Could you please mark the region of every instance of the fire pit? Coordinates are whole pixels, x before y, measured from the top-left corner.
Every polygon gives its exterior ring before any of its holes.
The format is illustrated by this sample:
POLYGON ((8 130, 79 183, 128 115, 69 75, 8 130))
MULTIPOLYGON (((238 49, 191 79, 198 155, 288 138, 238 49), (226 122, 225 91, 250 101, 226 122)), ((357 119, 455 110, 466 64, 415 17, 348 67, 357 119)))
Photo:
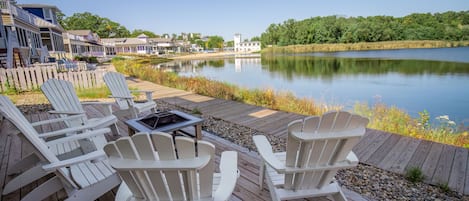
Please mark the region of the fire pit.
POLYGON ((176 114, 169 112, 160 112, 158 113, 151 114, 139 120, 138 121, 138 122, 147 127, 153 130, 154 129, 171 124, 183 122, 189 120, 176 114))
POLYGON ((189 135, 198 139, 202 139, 202 127, 203 119, 195 116, 190 115, 186 113, 175 110, 170 111, 154 113, 144 117, 126 120, 125 123, 128 127, 128 133, 130 136, 138 132, 146 132, 150 133, 156 131, 162 132, 173 133, 174 135, 179 134, 189 135), (183 130, 188 127, 193 125, 195 133, 191 131, 189 133, 183 130))

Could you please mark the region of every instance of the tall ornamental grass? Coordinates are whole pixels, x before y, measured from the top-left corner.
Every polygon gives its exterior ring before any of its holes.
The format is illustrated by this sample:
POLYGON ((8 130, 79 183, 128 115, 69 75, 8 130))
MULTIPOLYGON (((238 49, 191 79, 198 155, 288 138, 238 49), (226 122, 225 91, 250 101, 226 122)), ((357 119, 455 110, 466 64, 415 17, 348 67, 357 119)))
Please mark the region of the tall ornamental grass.
POLYGON ((394 106, 389 107, 381 103, 378 103, 372 106, 362 103, 356 103, 354 109, 355 113, 368 117, 370 121, 367 127, 388 132, 395 133, 420 139, 422 139, 469 148, 469 137, 468 128, 462 124, 457 126, 454 121, 451 121, 447 115, 435 117, 433 120, 427 111, 419 112, 419 118, 413 118, 405 111, 394 106))

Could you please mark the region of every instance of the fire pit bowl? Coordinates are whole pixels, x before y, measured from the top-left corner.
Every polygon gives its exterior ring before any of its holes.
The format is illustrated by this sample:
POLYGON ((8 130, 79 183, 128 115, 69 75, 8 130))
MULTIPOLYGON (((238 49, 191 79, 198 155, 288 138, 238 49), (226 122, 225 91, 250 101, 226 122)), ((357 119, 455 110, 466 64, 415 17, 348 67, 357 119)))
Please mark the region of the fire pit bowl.
POLYGON ((169 112, 158 112, 160 113, 156 113, 148 115, 137 121, 141 124, 151 129, 157 129, 155 128, 166 126, 166 125, 188 121, 188 119, 182 117, 176 114, 169 112))

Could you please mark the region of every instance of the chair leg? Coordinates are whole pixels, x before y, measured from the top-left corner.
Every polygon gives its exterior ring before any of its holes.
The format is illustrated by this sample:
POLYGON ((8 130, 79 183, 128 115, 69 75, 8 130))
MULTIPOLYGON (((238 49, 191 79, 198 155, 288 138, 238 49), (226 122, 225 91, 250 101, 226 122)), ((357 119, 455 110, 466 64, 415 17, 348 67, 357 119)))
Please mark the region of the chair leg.
POLYGON ((38 165, 36 166, 31 168, 22 173, 14 178, 9 182, 6 184, 3 190, 3 195, 9 194, 10 193, 32 182, 37 180, 42 177, 48 174, 48 172, 43 171, 42 165, 38 165))
POLYGON ((57 176, 54 176, 54 177, 48 180, 39 186, 25 196, 21 201, 30 201, 43 200, 53 194, 59 191, 63 188, 63 184, 57 176))
POLYGON ((117 123, 114 123, 114 124, 110 126, 111 131, 114 136, 120 136, 120 133, 118 128, 117 123))
POLYGON ((259 186, 262 191, 263 185, 263 184, 265 173, 265 163, 263 160, 261 166, 260 164, 259 177, 259 186))

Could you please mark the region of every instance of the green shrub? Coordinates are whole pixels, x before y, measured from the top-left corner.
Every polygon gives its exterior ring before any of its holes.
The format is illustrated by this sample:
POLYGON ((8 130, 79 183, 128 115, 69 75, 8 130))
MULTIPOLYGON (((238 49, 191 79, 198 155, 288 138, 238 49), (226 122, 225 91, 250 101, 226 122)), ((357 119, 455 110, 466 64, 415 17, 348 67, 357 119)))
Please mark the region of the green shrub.
POLYGON ((439 184, 438 185, 438 186, 442 192, 446 193, 450 191, 451 190, 448 185, 448 183, 441 183, 439 184))
POLYGON ((97 99, 104 98, 108 98, 111 94, 111 93, 107 87, 105 86, 97 88, 78 89, 76 91, 78 97, 83 98, 97 99))
POLYGON ((406 179, 414 183, 420 182, 424 180, 425 177, 422 172, 421 169, 416 167, 411 167, 413 168, 408 169, 405 175, 406 179))

